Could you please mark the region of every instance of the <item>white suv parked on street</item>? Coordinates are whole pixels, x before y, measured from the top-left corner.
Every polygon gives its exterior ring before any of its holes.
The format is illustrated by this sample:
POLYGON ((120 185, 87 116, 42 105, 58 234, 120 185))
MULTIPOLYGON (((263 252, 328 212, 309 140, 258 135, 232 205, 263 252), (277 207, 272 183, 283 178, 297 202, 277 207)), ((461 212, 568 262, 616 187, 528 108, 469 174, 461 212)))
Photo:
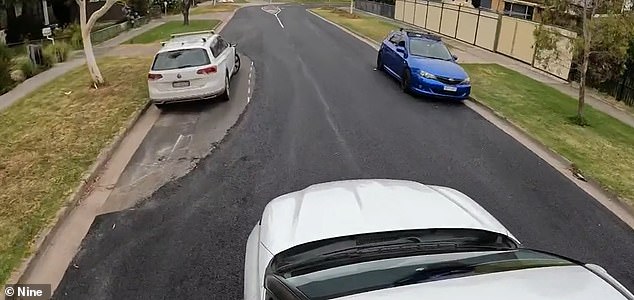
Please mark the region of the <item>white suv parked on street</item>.
POLYGON ((149 95, 152 102, 158 107, 168 103, 202 100, 217 98, 227 102, 230 98, 230 78, 237 73, 240 67, 240 59, 236 51, 236 45, 228 43, 213 31, 199 31, 172 35, 170 40, 162 43, 162 49, 156 54, 148 76, 149 95))

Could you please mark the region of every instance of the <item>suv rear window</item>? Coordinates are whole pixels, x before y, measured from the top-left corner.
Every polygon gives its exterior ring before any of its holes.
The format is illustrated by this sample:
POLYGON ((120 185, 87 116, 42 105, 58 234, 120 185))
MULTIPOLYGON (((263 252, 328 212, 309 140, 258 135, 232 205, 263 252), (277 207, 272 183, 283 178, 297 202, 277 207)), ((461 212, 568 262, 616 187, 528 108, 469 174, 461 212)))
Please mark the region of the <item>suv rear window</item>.
POLYGON ((152 70, 158 71, 201 66, 210 64, 210 60, 206 51, 200 48, 193 48, 191 49, 182 49, 165 52, 160 53, 156 55, 152 68, 152 70))

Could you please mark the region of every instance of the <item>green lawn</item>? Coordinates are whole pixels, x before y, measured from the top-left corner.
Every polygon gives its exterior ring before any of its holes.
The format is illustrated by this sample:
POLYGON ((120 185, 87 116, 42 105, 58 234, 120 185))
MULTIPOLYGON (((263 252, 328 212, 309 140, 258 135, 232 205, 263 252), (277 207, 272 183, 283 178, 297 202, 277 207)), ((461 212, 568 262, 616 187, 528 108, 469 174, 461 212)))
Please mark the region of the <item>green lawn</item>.
POLYGON ((389 32, 399 28, 398 26, 390 23, 379 18, 370 16, 362 16, 355 14, 352 15, 345 11, 337 9, 327 8, 318 8, 316 9, 312 9, 313 12, 356 33, 364 36, 376 42, 379 42, 385 38, 389 32))
POLYGON ((109 84, 96 90, 91 87, 91 81, 85 65, 54 80, 0 113, 0 196, 0 276, 0 283, 5 282, 12 271, 31 250, 35 237, 41 229, 48 225, 80 182, 82 176, 94 162, 101 150, 111 142, 113 138, 130 119, 147 101, 146 73, 151 58, 109 58, 100 62, 101 70, 109 84))
POLYGON ((472 94, 476 99, 490 107, 546 145, 571 161, 585 174, 598 181, 607 188, 621 196, 629 205, 634 205, 634 128, 586 105, 586 116, 591 126, 582 127, 572 124, 569 118, 576 114, 577 101, 553 88, 525 76, 519 73, 497 65, 463 64, 472 79, 473 89, 472 94))
POLYGON ((159 42, 169 40, 171 34, 193 31, 213 30, 221 22, 218 20, 190 20, 190 24, 187 26, 183 25, 182 19, 178 21, 170 21, 129 40, 125 43, 134 44, 141 44, 159 42))

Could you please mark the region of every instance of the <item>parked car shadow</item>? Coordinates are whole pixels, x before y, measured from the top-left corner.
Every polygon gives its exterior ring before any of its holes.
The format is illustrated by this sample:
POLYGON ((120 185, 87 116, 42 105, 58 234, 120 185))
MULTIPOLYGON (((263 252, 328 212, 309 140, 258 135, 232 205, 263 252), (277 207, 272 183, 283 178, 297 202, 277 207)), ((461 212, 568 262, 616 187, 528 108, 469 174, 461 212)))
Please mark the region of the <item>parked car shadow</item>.
POLYGON ((218 100, 205 100, 203 101, 197 101, 177 103, 173 103, 161 106, 161 113, 186 112, 203 112, 212 110, 220 105, 225 104, 218 100))

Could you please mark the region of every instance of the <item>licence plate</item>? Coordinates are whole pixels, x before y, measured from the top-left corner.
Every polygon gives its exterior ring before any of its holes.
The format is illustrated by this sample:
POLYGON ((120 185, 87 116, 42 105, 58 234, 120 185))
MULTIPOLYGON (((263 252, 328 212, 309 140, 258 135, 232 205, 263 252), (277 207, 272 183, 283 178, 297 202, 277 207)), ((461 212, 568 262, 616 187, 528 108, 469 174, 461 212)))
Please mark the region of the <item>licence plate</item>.
POLYGON ((176 82, 173 82, 173 87, 176 88, 188 87, 190 86, 190 82, 188 81, 180 81, 176 82))
POLYGON ((455 92, 457 91, 457 87, 453 86, 445 86, 442 88, 446 91, 455 92))

